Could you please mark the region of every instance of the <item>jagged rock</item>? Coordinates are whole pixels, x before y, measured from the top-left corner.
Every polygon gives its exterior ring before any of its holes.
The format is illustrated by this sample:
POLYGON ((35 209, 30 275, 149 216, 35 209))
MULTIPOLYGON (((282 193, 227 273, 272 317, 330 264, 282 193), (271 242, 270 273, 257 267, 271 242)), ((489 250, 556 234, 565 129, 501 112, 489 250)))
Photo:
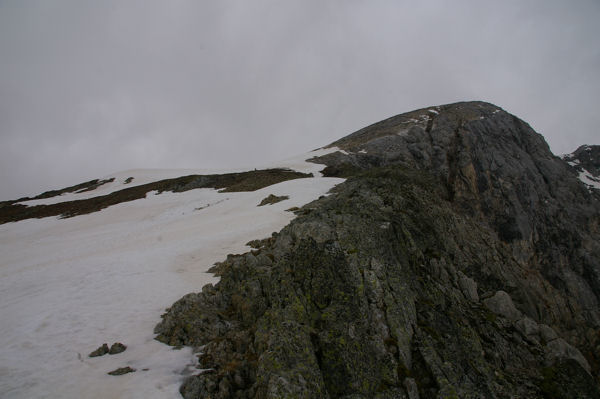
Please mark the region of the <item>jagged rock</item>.
POLYGON ((589 374, 591 371, 590 365, 580 351, 569 344, 562 338, 557 338, 547 343, 544 349, 547 363, 552 364, 556 363, 557 360, 571 359, 579 363, 589 374))
POLYGON ((414 379, 412 378, 408 378, 408 377, 404 379, 404 387, 406 388, 407 396, 408 394, 408 399, 419 399, 419 394, 417 385, 414 379))
POLYGON ((594 378, 584 371, 579 363, 572 359, 568 359, 557 362, 554 366, 543 368, 543 379, 540 384, 541 392, 544 398, 562 399, 583 398, 596 398, 600 397, 600 390, 598 387, 598 383, 594 378))
POLYGON ((118 368, 114 370, 107 373, 107 374, 115 376, 123 375, 129 373, 135 372, 137 370, 127 366, 126 367, 118 368))
POLYGON ((515 322, 515 328, 525 336, 536 341, 537 342, 538 340, 540 329, 539 325, 529 317, 525 317, 515 322))
POLYGON ((116 343, 115 343, 110 347, 109 354, 112 355, 124 352, 125 351, 127 347, 123 344, 118 342, 116 343))
POLYGON ((515 321, 522 317, 522 313, 517 310, 510 296, 506 292, 499 290, 491 297, 483 300, 483 304, 489 309, 495 313, 504 317, 512 321, 515 321))
POLYGON ((272 398, 290 396, 324 398, 459 397, 511 398, 578 397, 600 398, 598 391, 600 328, 600 201, 579 181, 569 164, 551 154, 545 141, 524 122, 493 105, 477 102, 432 107, 390 118, 333 143, 343 150, 313 160, 327 165, 322 174, 349 177, 329 195, 301 208, 293 222, 249 253, 229 256, 216 267, 221 282, 176 301, 156 328, 157 339, 172 345, 203 346, 199 366, 213 371, 188 378, 181 389, 184 397, 272 398))
POLYGON ((460 276, 458 281, 461 289, 466 298, 467 298, 473 302, 479 302, 479 298, 477 290, 477 283, 472 279, 466 276, 460 271, 459 276, 460 276))
POLYGON ((109 353, 109 348, 106 342, 104 344, 92 352, 87 356, 92 357, 97 357, 102 356, 108 353, 109 353))
POLYGON ((558 336, 556 332, 550 327, 544 324, 540 324, 539 326, 539 330, 540 336, 543 342, 547 343, 558 338, 558 336))

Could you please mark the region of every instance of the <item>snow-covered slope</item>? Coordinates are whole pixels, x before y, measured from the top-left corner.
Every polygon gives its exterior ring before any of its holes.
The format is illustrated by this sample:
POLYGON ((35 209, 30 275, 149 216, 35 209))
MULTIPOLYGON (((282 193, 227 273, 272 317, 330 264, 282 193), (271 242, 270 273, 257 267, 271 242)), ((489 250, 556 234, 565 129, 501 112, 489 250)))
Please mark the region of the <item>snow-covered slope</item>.
MULTIPOLYGON (((87 199, 108 194, 126 188, 133 187, 161 180, 190 175, 203 175, 218 174, 242 172, 249 169, 241 168, 235 169, 135 169, 118 172, 100 178, 99 181, 105 182, 95 189, 90 191, 84 190, 63 193, 63 194, 41 199, 31 199, 18 202, 26 206, 47 205, 70 201, 87 199)), ((336 147, 324 149, 317 149, 307 154, 303 154, 286 160, 257 166, 258 169, 277 168, 288 168, 299 172, 308 173, 312 173, 316 176, 321 176, 320 171, 323 167, 322 165, 306 162, 305 158, 315 157, 325 155, 332 152, 341 151, 336 147)))
POLYGON ((600 146, 594 145, 582 145, 573 152, 573 153, 562 155, 561 158, 568 163, 571 167, 575 169, 578 174, 578 178, 587 186, 589 190, 595 189, 600 191, 600 171, 599 167, 600 153, 600 146))
MULTIPOLYGON (((317 151, 274 165, 314 173, 315 177, 285 181, 253 192, 221 192, 206 188, 177 193, 147 194, 145 198, 108 207, 99 212, 63 219, 52 217, 26 220, 0 225, 0 396, 6 398, 179 398, 178 388, 183 376, 191 371, 196 358, 189 349, 175 350, 154 340, 153 330, 165 308, 186 293, 200 290, 203 285, 217 282, 206 270, 229 254, 247 251, 245 243, 253 239, 263 238, 280 229, 295 216, 286 209, 305 204, 325 194, 343 179, 322 177, 318 172, 323 166, 305 162, 307 158, 337 150, 329 149, 317 151), (111 344, 118 341, 128 346, 126 352, 89 359, 88 354, 103 343, 111 344), (265 206, 256 206, 269 194, 290 196, 288 200, 265 206), (136 372, 120 376, 108 376, 107 372, 123 366, 131 366, 136 372)), ((29 205, 48 204, 103 195, 122 188, 167 178, 206 171, 128 171, 110 176, 116 179, 91 191, 67 194, 23 203, 29 205), (127 177, 135 178, 126 184, 127 177)))

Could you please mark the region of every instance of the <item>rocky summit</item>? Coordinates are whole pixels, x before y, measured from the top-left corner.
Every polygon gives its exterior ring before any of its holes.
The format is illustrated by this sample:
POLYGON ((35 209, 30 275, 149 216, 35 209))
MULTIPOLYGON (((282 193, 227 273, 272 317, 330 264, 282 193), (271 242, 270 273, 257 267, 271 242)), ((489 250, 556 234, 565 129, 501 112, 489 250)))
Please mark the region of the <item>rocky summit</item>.
POLYGON ((198 355, 198 372, 186 380, 180 391, 185 398, 600 398, 600 191, 580 177, 583 169, 596 178, 590 169, 599 165, 598 146, 585 146, 564 159, 553 155, 543 138, 525 122, 494 105, 482 102, 468 102, 425 108, 393 117, 358 131, 329 145, 339 150, 311 160, 324 165, 323 175, 348 178, 329 194, 295 211, 297 217, 283 230, 266 239, 252 242, 252 252, 230 256, 212 269, 220 278, 219 284, 203 286, 201 292, 188 294, 171 306, 156 329, 157 339, 170 345, 194 347, 198 355))

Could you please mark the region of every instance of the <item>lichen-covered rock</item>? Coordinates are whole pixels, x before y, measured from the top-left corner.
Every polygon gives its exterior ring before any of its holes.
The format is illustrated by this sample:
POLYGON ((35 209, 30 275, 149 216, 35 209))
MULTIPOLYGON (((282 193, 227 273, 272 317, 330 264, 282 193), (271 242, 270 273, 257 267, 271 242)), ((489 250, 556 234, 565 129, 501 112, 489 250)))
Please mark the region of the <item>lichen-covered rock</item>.
POLYGON ((108 374, 114 376, 118 376, 123 375, 129 373, 135 372, 137 370, 127 366, 125 367, 121 367, 107 373, 108 374))
POLYGON ((546 357, 547 363, 552 364, 556 363, 557 359, 561 360, 570 359, 577 361, 581 366, 583 368, 589 373, 591 373, 590 366, 585 358, 578 349, 569 344, 563 338, 558 338, 547 343, 544 349, 546 357))
POLYGON ((419 396, 418 387, 414 379, 412 378, 408 378, 408 377, 404 379, 404 386, 406 390, 408 398, 409 399, 419 399, 419 396))
POLYGON ((515 321, 522 317, 522 313, 518 310, 516 308, 510 296, 504 291, 500 290, 491 297, 483 300, 483 304, 489 309, 493 312, 510 320, 514 322, 515 321))
POLYGON ((515 322, 515 328, 524 335, 524 336, 537 343, 539 340, 539 333, 540 329, 538 324, 529 317, 525 317, 515 322))
POLYGON ((98 348, 92 352, 87 356, 92 357, 97 357, 102 356, 108 353, 109 353, 109 348, 107 343, 104 343, 98 348))
POLYGON ((550 327, 544 324, 540 324, 539 327, 540 337, 544 343, 545 343, 549 342, 558 338, 558 336, 556 332, 550 327))
POLYGON ((477 283, 473 279, 466 276, 460 271, 459 276, 460 276, 458 281, 460 288, 467 299, 471 300, 473 302, 479 302, 479 296, 477 290, 477 283))
POLYGON ((599 247, 600 206, 594 196, 581 186, 562 160, 552 156, 542 138, 522 121, 487 103, 467 103, 416 111, 369 127, 335 143, 346 151, 323 157, 329 172, 350 177, 329 195, 303 207, 288 226, 268 239, 252 242, 252 252, 229 256, 212 270, 222 278, 219 283, 182 298, 169 309, 156 329, 159 340, 174 345, 191 345, 199 351, 200 374, 188 378, 181 390, 185 398, 448 398, 577 397, 598 398, 600 308, 599 247), (566 381, 570 383, 558 386, 553 381, 566 381))
POLYGON ((108 353, 112 355, 124 352, 125 351, 127 347, 123 344, 119 342, 112 344, 108 353))

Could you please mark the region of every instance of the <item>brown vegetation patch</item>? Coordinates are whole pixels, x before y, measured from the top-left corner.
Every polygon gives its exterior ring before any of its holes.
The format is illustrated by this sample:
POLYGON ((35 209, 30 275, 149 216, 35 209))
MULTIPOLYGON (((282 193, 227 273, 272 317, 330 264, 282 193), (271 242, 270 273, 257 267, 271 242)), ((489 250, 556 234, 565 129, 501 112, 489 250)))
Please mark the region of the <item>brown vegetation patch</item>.
POLYGON ((289 199, 289 196, 283 195, 285 196, 278 196, 271 194, 269 196, 265 198, 260 202, 258 206, 270 205, 273 204, 289 199))
POLYGON ((45 199, 61 195, 65 193, 79 193, 88 192, 94 190, 99 187, 103 185, 114 181, 114 178, 100 180, 96 179, 76 185, 68 187, 58 190, 53 190, 45 192, 35 197, 31 198, 23 198, 19 200, 20 202, 30 200, 45 199))
MULTIPOLYGON (((144 198, 148 192, 153 191, 163 192, 167 191, 176 192, 182 192, 198 188, 212 188, 219 189, 223 192, 233 192, 252 191, 288 180, 311 177, 313 175, 284 169, 267 169, 236 173, 232 173, 216 175, 192 175, 158 181, 142 185, 126 188, 106 195, 80 200, 70 201, 47 205, 27 206, 16 202, 30 199, 28 198, 15 201, 8 201, 0 203, 0 224, 32 218, 40 218, 52 216, 60 216, 64 218, 95 212, 116 204, 144 198)), ((70 187, 71 191, 86 189, 92 186, 91 181, 81 185, 70 187)), ((60 194, 48 195, 48 192, 31 199, 49 198, 49 197, 60 194)), ((109 181, 100 181, 96 180, 94 184, 103 184, 109 181)), ((65 189, 54 192, 71 192, 65 189)))

